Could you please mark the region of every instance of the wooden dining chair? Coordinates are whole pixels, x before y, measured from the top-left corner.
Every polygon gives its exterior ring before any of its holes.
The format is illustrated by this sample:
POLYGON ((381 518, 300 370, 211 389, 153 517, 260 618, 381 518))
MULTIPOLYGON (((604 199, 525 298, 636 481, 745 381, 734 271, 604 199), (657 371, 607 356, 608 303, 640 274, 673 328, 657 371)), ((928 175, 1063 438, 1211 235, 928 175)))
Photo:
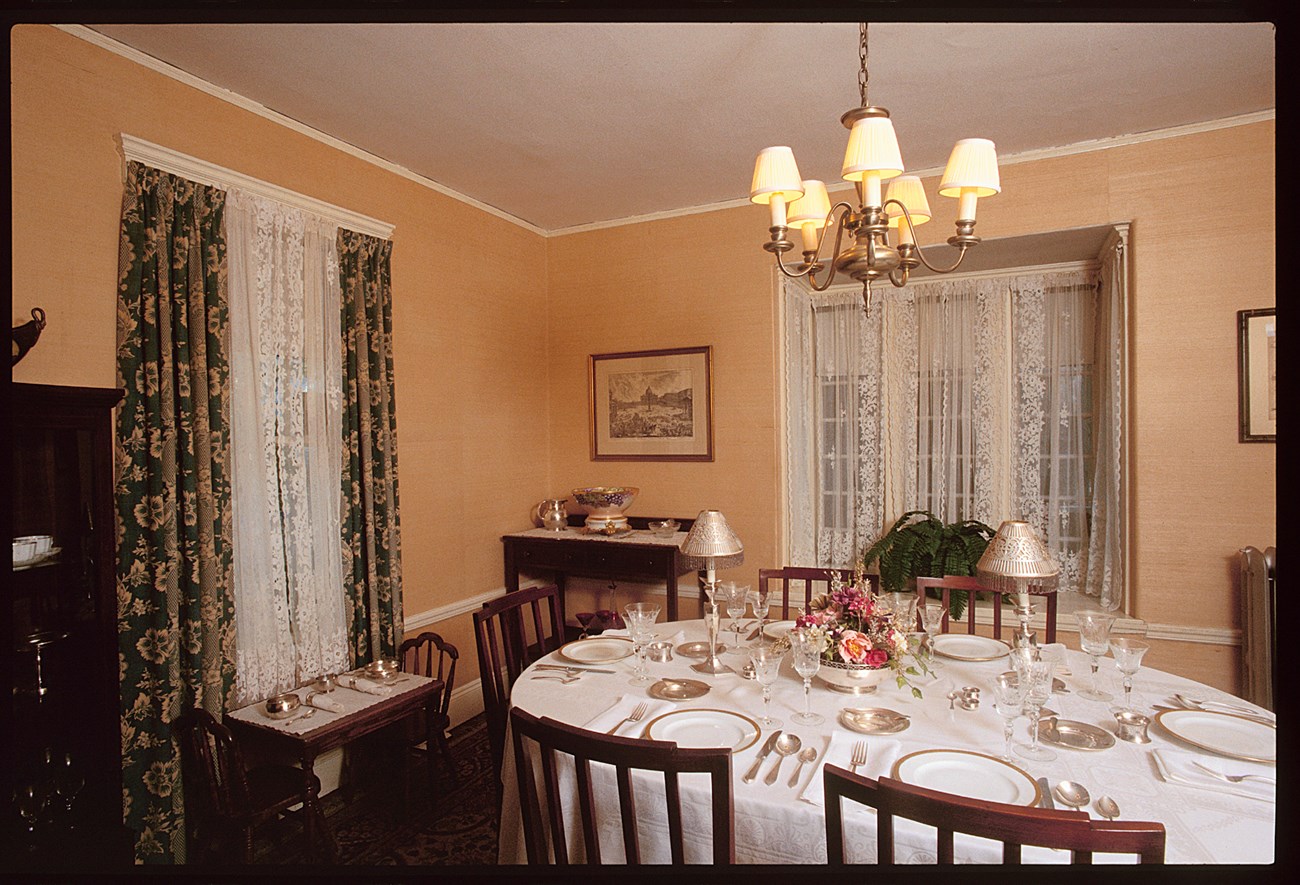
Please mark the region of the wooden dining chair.
POLYGON ((954 864, 954 833, 960 833, 1003 842, 1002 864, 1020 864, 1022 845, 1070 850, 1073 864, 1090 864, 1094 853, 1136 854, 1143 865, 1164 863, 1166 831, 1160 822, 1092 821, 1086 812, 1032 808, 963 797, 922 788, 885 777, 875 780, 829 764, 823 769, 828 865, 844 865, 842 798, 876 809, 878 864, 895 864, 894 818, 899 817, 937 828, 937 859, 940 864, 954 864))
POLYGON ((399 649, 399 668, 403 671, 443 681, 443 687, 431 713, 427 715, 422 712, 416 719, 415 734, 408 741, 411 750, 427 754, 427 767, 431 790, 436 786, 433 759, 434 743, 446 767, 450 784, 458 784, 456 767, 451 755, 447 732, 450 727, 449 709, 459 654, 457 647, 434 632, 426 631, 415 637, 404 640, 399 649))
POLYGON ((564 644, 558 589, 554 584, 521 589, 485 603, 473 616, 486 723, 493 760, 499 770, 503 756, 511 687, 522 672, 534 661, 564 644))
POLYGON ((617 789, 624 855, 628 864, 642 863, 637 825, 639 809, 632 774, 634 770, 662 772, 672 864, 684 865, 684 831, 678 774, 698 772, 708 774, 711 784, 712 864, 734 864, 735 860, 734 806, 730 748, 680 748, 674 743, 599 734, 514 708, 510 712, 512 742, 528 863, 570 864, 567 827, 572 822, 587 864, 602 864, 595 807, 591 763, 598 762, 613 766, 617 789), (577 816, 563 807, 558 774, 558 762, 561 754, 572 758, 576 779, 577 816))
MULTIPOLYGON (((791 595, 793 590, 796 613, 800 606, 806 609, 815 597, 829 592, 832 576, 837 576, 847 584, 853 580, 854 572, 850 569, 787 567, 759 570, 759 592, 771 591, 774 595, 779 589, 779 609, 777 596, 771 596, 770 618, 774 619, 787 620, 791 618, 791 595), (803 589, 801 597, 798 590, 801 584, 803 589), (779 618, 774 613, 779 610, 779 618)), ((868 575, 864 578, 875 587, 878 580, 877 576, 868 575)))
POLYGON ((255 828, 286 813, 290 807, 300 804, 309 851, 314 835, 322 840, 329 859, 336 859, 336 845, 318 804, 319 780, 299 767, 272 763, 247 770, 238 744, 230 730, 207 711, 197 707, 186 712, 171 725, 180 741, 187 824, 190 842, 196 859, 228 863, 232 848, 240 864, 252 862, 255 828))
MULTIPOLYGON (((953 591, 961 591, 966 593, 967 602, 964 613, 968 633, 974 634, 976 630, 974 596, 976 592, 986 594, 992 599, 993 637, 1001 639, 1004 597, 1015 600, 1015 594, 1005 594, 981 585, 976 577, 947 575, 942 577, 916 577, 916 589, 919 605, 927 601, 929 589, 940 590, 940 597, 946 609, 940 632, 949 633, 950 625, 951 595, 953 591)), ((1046 600, 1045 611, 1045 642, 1052 643, 1056 642, 1057 622, 1057 598, 1055 593, 1047 594, 1037 593, 1031 584, 1029 594, 1046 600)), ((1018 622, 1014 617, 1008 619, 1009 626, 1013 631, 1018 622)))

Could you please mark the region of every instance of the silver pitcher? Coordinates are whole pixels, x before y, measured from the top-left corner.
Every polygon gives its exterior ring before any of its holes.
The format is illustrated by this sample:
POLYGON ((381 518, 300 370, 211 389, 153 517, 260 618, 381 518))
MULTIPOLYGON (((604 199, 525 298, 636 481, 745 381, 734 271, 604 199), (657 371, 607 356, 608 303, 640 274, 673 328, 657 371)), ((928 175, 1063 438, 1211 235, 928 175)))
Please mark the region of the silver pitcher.
POLYGON ((553 531, 562 531, 566 529, 568 516, 566 508, 566 499, 545 499, 537 507, 536 514, 545 529, 553 531))

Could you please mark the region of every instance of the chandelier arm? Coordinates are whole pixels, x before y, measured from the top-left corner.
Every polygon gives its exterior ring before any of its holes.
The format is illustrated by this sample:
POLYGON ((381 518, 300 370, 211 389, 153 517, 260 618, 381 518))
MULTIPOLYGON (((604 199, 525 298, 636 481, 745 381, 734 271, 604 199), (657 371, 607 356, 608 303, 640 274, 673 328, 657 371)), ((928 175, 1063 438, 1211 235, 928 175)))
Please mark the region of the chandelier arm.
POLYGON ((953 272, 960 266, 969 248, 967 244, 958 245, 959 254, 952 266, 945 269, 936 268, 927 261, 919 244, 915 250, 915 254, 922 264, 932 272, 941 274, 953 272))
POLYGON ((792 271, 785 266, 780 252, 776 252, 775 255, 778 268, 783 275, 792 279, 798 279, 806 276, 811 279, 810 270, 806 269, 798 272, 792 271))
MULTIPOLYGON (((819 292, 827 290, 835 279, 837 271, 832 261, 830 273, 825 282, 819 286, 813 275, 814 271, 811 267, 808 272, 808 278, 815 291, 819 292)), ((844 229, 844 217, 842 216, 836 227, 836 233, 834 249, 834 254, 839 255, 844 229)), ((852 207, 842 202, 836 204, 826 218, 828 223, 831 215, 841 206, 845 207, 847 215, 852 213, 852 207)), ((818 254, 825 237, 819 239, 818 254)), ((815 268, 816 261, 813 265, 815 268)))
POLYGON ((823 235, 818 237, 818 246, 810 263, 815 264, 820 261, 822 247, 825 241, 824 232, 831 222, 835 214, 841 207, 846 211, 837 223, 837 233, 835 247, 835 255, 839 252, 840 239, 843 229, 845 217, 853 213, 853 207, 848 203, 839 201, 830 208, 823 223, 823 235))
POLYGON ((905 287, 908 281, 909 273, 908 268, 897 268, 890 272, 888 277, 893 286, 900 288, 905 287))

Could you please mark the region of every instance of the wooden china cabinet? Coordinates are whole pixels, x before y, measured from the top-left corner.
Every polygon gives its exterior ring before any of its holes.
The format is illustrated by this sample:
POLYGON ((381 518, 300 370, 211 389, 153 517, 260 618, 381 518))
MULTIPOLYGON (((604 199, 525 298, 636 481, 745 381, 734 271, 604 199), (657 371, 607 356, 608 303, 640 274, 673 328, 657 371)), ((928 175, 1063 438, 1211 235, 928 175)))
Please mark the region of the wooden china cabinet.
POLYGON ((131 834, 122 822, 122 808, 112 452, 113 410, 124 394, 121 390, 13 383, 9 387, 10 526, 13 537, 49 536, 47 553, 15 552, 7 604, 10 626, 4 663, 11 690, 7 713, 9 742, 2 793, 9 809, 5 829, 9 870, 101 869, 131 862, 131 834))

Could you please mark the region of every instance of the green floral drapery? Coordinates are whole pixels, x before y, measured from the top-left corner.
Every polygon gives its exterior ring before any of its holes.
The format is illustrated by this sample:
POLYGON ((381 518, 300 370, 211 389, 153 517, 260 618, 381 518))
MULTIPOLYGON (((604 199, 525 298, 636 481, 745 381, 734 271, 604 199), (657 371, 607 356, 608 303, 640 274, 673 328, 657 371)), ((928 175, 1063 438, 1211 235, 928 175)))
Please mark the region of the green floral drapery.
POLYGON ((390 242, 340 228, 338 246, 342 290, 343 380, 342 543, 344 584, 348 599, 349 645, 354 667, 380 657, 395 657, 402 630, 401 568, 391 309, 390 242))
POLYGON ((179 751, 168 724, 189 707, 200 706, 220 716, 233 684, 235 629, 230 591, 232 571, 229 462, 229 374, 223 343, 227 322, 224 193, 131 161, 124 191, 119 265, 118 340, 118 383, 127 391, 118 416, 116 440, 119 626, 125 823, 137 832, 136 857, 141 862, 183 862, 186 853, 179 751))

